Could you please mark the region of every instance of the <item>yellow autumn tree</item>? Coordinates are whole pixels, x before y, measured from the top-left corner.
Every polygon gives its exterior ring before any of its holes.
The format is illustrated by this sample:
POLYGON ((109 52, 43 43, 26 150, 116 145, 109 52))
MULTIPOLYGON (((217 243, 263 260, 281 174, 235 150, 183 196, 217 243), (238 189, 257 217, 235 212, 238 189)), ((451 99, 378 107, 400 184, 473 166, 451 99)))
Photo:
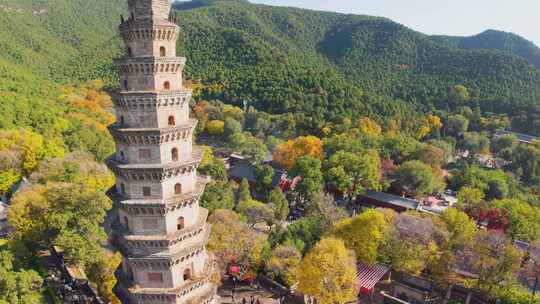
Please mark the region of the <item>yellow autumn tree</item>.
POLYGON ((365 135, 370 136, 378 136, 381 134, 382 130, 381 126, 376 122, 368 117, 364 117, 360 119, 359 124, 359 128, 361 132, 365 135))
POLYGON ((318 137, 312 136, 301 136, 294 140, 290 140, 282 144, 278 145, 275 151, 274 155, 274 159, 280 164, 284 167, 288 169, 292 168, 298 159, 303 156, 309 156, 315 158, 322 159, 324 155, 323 146, 323 142, 318 137))
POLYGON ((421 125, 420 123, 419 128, 416 134, 417 139, 422 139, 431 133, 433 130, 440 129, 443 127, 440 117, 439 117, 435 115, 429 114, 421 120, 421 125))
POLYGON ((381 246, 391 228, 390 223, 384 214, 376 210, 369 210, 352 218, 347 218, 336 224, 330 233, 333 237, 338 237, 343 240, 348 248, 354 251, 359 262, 366 264, 374 264, 377 258, 379 246, 381 246))
POLYGON ((298 282, 298 290, 306 295, 314 297, 321 304, 340 304, 356 300, 358 293, 358 288, 356 278, 356 261, 354 257, 354 253, 346 248, 342 240, 332 238, 327 238, 320 240, 305 257, 298 268, 296 275, 298 282))

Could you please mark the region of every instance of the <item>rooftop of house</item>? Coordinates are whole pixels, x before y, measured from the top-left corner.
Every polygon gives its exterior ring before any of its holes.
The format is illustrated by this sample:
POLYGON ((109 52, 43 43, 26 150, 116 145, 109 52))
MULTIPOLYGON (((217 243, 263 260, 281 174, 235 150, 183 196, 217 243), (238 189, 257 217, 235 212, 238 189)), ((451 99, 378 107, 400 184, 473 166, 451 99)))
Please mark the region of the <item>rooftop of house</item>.
MULTIPOLYGON (((233 179, 240 180, 245 178, 248 182, 252 183, 256 183, 255 170, 255 166, 249 163, 239 163, 230 167, 229 176, 233 179)), ((281 180, 283 173, 275 169, 275 173, 272 180, 272 187, 278 186, 281 180)))
POLYGON ((420 202, 416 200, 407 198, 388 193, 373 191, 367 191, 363 196, 363 197, 396 206, 409 209, 416 210, 420 208, 420 202))

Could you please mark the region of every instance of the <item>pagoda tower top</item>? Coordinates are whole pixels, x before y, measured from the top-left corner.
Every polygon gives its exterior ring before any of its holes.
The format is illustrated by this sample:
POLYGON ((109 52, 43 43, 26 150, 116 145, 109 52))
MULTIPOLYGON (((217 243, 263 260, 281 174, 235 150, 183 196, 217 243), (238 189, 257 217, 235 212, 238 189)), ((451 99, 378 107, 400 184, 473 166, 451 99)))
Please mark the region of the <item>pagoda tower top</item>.
POLYGON ((171 4, 170 0, 128 0, 128 7, 130 15, 133 19, 151 19, 155 20, 159 19, 168 20, 170 14, 171 8, 171 4))

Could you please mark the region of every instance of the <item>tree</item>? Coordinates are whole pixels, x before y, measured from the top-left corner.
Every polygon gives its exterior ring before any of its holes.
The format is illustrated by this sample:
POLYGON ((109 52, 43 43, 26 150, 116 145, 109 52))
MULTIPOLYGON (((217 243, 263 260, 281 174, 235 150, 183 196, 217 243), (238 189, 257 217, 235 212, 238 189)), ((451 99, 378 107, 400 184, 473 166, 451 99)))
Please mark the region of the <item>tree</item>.
POLYGON ((379 247, 385 239, 386 235, 390 230, 390 225, 385 218, 384 214, 378 211, 373 210, 369 210, 352 218, 345 219, 335 225, 335 227, 331 230, 330 235, 334 237, 342 239, 347 247, 355 252, 357 260, 361 263, 371 265, 375 263, 378 256, 379 247))
POLYGON ((322 190, 323 184, 323 175, 321 169, 321 162, 319 159, 308 156, 301 156, 296 162, 293 168, 289 171, 289 176, 296 177, 298 176, 302 178, 301 182, 297 186, 296 190, 302 197, 306 199, 310 199, 313 194, 317 193, 322 190))
POLYGON ((108 299, 114 304, 121 304, 120 300, 116 296, 113 292, 113 289, 117 282, 117 280, 114 274, 117 269, 121 263, 122 259, 121 254, 117 252, 113 254, 109 253, 100 257, 97 262, 92 265, 88 270, 88 276, 91 281, 96 283, 98 292, 99 294, 108 299))
POLYGON ((206 123, 206 131, 211 135, 222 135, 224 132, 224 122, 220 120, 213 120, 206 123))
POLYGON ((240 187, 238 191, 238 202, 240 202, 250 200, 252 199, 250 187, 250 185, 246 178, 243 178, 240 184, 240 187))
POLYGON ((446 130, 450 135, 458 136, 461 135, 467 131, 469 126, 469 122, 464 116, 457 114, 459 115, 455 115, 449 116, 445 124, 446 130))
POLYGON ((360 154, 355 154, 348 152, 340 151, 330 157, 330 159, 325 163, 326 179, 328 185, 341 192, 351 199, 368 190, 381 190, 380 159, 375 151, 370 151, 360 154))
POLYGON ((282 191, 280 187, 276 187, 275 189, 270 192, 268 197, 268 201, 271 205, 274 211, 274 216, 276 220, 281 222, 285 220, 289 213, 289 203, 287 199, 282 191))
POLYGON ((515 280, 517 272, 520 266, 521 256, 519 252, 506 237, 503 233, 496 231, 484 231, 480 230, 468 255, 472 258, 472 265, 474 273, 478 274, 477 284, 478 288, 488 291, 490 291, 504 283, 506 286, 510 286, 515 280))
POLYGON ((485 135, 480 133, 474 132, 467 132, 463 134, 463 139, 461 145, 462 149, 469 151, 472 155, 479 154, 488 154, 490 147, 490 142, 489 138, 485 135))
POLYGON ((213 181, 207 185, 203 194, 201 198, 201 206, 208 209, 211 214, 218 209, 230 209, 234 208, 234 193, 232 188, 229 182, 223 181, 213 181))
POLYGON ((475 188, 467 187, 463 187, 458 193, 458 207, 462 210, 466 211, 470 211, 475 210, 480 207, 483 202, 485 195, 483 190, 475 188))
POLYGON ((321 304, 342 304, 352 300, 356 300, 358 292, 356 278, 356 264, 353 253, 345 247, 343 241, 331 238, 327 238, 320 241, 305 257, 299 267, 296 276, 299 282, 298 287, 299 291, 306 295, 312 296, 321 304))
POLYGON ((296 283, 296 274, 298 265, 301 263, 302 258, 302 254, 294 246, 286 245, 280 245, 273 249, 270 257, 266 265, 267 272, 272 279, 277 279, 289 287, 296 283))
POLYGON ((43 283, 43 280, 38 273, 32 270, 15 270, 13 265, 14 259, 12 254, 7 251, 2 251, 0 254, 0 303, 19 304, 38 304, 46 302, 41 293, 41 287, 43 283))
POLYGON ((507 233, 511 238, 513 240, 533 241, 539 239, 540 239, 540 209, 532 206, 526 202, 516 199, 505 199, 503 200, 493 201, 491 205, 494 208, 498 208, 505 211, 508 216, 509 222, 507 233))
POLYGON ((444 184, 439 176, 436 175, 431 167, 419 161, 408 161, 397 168, 395 176, 397 185, 405 192, 411 194, 416 197, 420 197, 440 191, 444 188, 444 184))
POLYGON ((264 222, 268 224, 268 225, 272 225, 274 219, 274 213, 272 209, 267 205, 261 202, 254 200, 245 200, 240 202, 236 207, 236 211, 246 216, 248 222, 252 227, 258 223, 264 222))
POLYGON ((227 140, 232 137, 232 135, 239 133, 242 133, 242 124, 235 119, 230 117, 225 118, 223 134, 227 140))
POLYGON ((255 269, 262 266, 262 258, 261 253, 266 240, 266 236, 255 231, 244 222, 242 220, 238 214, 231 210, 217 209, 209 218, 208 222, 212 224, 212 228, 208 248, 216 257, 221 269, 225 269, 226 265, 234 259, 241 265, 248 269, 255 269))
POLYGON ((511 149, 511 150, 515 149, 518 145, 519 143, 518 138, 514 135, 503 135, 505 136, 496 137, 492 142, 491 148, 493 152, 497 154, 506 149, 511 149))
POLYGON ((451 250, 456 250, 465 246, 472 244, 477 231, 476 223, 465 213, 453 208, 447 208, 442 214, 441 218, 445 225, 445 227, 448 233, 447 239, 451 250))
POLYGON ((318 138, 314 136, 301 136, 294 140, 290 140, 278 146, 274 154, 274 159, 284 167, 290 170, 295 164, 298 159, 304 156, 309 156, 319 160, 323 158, 323 145, 322 141, 318 138))
POLYGON ((436 170, 441 170, 442 165, 445 161, 445 152, 441 149, 435 146, 429 144, 421 146, 419 150, 414 153, 414 158, 428 165, 436 170))
POLYGON ((526 146, 518 146, 513 155, 512 167, 515 172, 520 172, 522 180, 526 182, 532 182, 540 178, 540 148, 533 146, 528 145, 526 146))
POLYGON ((340 221, 348 217, 349 217, 349 213, 343 208, 338 206, 332 194, 326 193, 321 191, 317 193, 312 197, 312 201, 310 205, 309 215, 318 219, 318 224, 323 231, 328 231, 336 224, 340 221))
POLYGON ((454 85, 450 90, 449 97, 449 101, 455 105, 461 105, 469 101, 471 98, 468 88, 463 85, 454 85))
POLYGON ((229 140, 230 146, 234 148, 236 152, 244 154, 247 156, 252 157, 255 162, 259 162, 263 160, 268 150, 265 144, 259 139, 255 137, 248 132, 242 133, 236 133, 230 136, 229 140))
POLYGON ((203 156, 200 164, 198 168, 198 172, 203 175, 211 176, 213 178, 220 181, 227 181, 228 177, 227 170, 223 161, 215 157, 211 148, 209 147, 204 147, 207 148, 203 150, 203 156))
POLYGON ((451 296, 451 291, 454 285, 462 279, 457 275, 455 270, 461 267, 458 256, 465 247, 471 246, 474 241, 477 231, 476 223, 466 214, 454 208, 447 208, 443 213, 441 217, 442 222, 447 233, 440 245, 442 251, 439 260, 431 267, 431 271, 436 279, 440 286, 448 286, 447 293, 445 300, 446 304, 451 296))
POLYGON ((264 165, 260 164, 255 167, 255 176, 257 191, 259 191, 259 193, 263 193, 265 194, 272 186, 273 180, 275 173, 273 168, 269 165, 264 165))
POLYGON ((442 238, 443 233, 434 223, 429 217, 423 217, 412 214, 395 214, 392 228, 380 250, 380 260, 384 263, 390 264, 395 270, 417 275, 421 274, 429 265, 433 265, 440 259, 441 251, 437 241, 442 238))
POLYGON ((360 119, 359 124, 359 128, 361 133, 368 136, 372 136, 376 137, 380 135, 382 133, 382 129, 381 126, 374 121, 368 117, 364 117, 360 119))
POLYGON ((426 117, 421 120, 421 123, 416 134, 416 138, 418 139, 422 139, 424 138, 435 131, 438 132, 443 126, 440 117, 430 114, 429 113, 426 117))

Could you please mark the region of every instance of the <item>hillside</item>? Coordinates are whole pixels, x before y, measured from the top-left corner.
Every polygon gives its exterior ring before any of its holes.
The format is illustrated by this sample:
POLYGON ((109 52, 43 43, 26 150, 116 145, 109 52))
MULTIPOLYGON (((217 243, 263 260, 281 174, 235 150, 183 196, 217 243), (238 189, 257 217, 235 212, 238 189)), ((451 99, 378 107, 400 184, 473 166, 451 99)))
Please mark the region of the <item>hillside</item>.
POLYGON ((477 35, 468 37, 437 36, 433 36, 433 39, 438 42, 446 43, 450 46, 462 49, 486 49, 499 50, 509 54, 517 55, 525 59, 530 63, 540 69, 540 48, 530 41, 516 34, 506 32, 493 30, 487 30, 477 35))
MULTIPOLYGON (((203 98, 215 98, 239 105, 246 101, 261 110, 276 113, 292 112, 296 114, 306 130, 318 130, 327 121, 339 121, 345 116, 369 115, 382 120, 391 117, 408 117, 419 110, 444 109, 449 87, 463 83, 486 110, 509 112, 517 105, 531 104, 540 100, 540 71, 520 57, 497 50, 468 49, 413 31, 389 19, 250 4, 245 1, 220 1, 204 0, 176 4, 182 30, 178 53, 188 57, 187 77, 204 83, 203 98)), ((0 0, 0 46, 7 51, 0 53, 0 86, 11 97, 1 107, 9 107, 1 127, 15 124, 28 125, 33 119, 21 123, 13 117, 27 116, 31 106, 13 106, 18 100, 50 95, 58 84, 102 78, 110 85, 115 85, 111 59, 119 54, 121 45, 116 30, 120 15, 125 9, 124 1, 86 0, 0 0)), ((50 111, 54 109, 35 98, 27 102, 50 111)))

